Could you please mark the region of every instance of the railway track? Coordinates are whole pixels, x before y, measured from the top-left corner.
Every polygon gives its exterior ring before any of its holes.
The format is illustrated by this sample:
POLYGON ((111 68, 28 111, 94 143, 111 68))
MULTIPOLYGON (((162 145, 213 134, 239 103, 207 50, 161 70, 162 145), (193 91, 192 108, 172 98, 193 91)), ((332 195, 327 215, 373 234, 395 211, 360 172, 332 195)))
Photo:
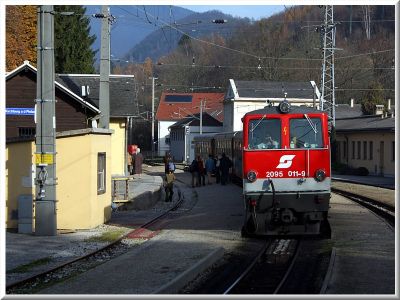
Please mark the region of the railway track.
POLYGON ((235 281, 226 290, 224 294, 319 294, 326 280, 326 274, 329 274, 329 267, 332 257, 332 249, 326 241, 320 240, 288 239, 274 239, 269 242, 265 249, 261 249, 260 253, 255 257, 253 261, 235 281))
MULTIPOLYGON (((336 256, 336 248, 333 247, 334 241, 330 240, 268 240, 265 244, 249 263, 247 261, 247 267, 241 267, 242 271, 233 278, 231 278, 228 284, 221 279, 216 275, 212 276, 211 281, 217 282, 220 281, 226 286, 221 293, 222 288, 214 283, 213 286, 205 282, 205 289, 198 288, 196 292, 211 294, 215 293, 230 294, 325 294, 332 272, 336 256), (279 248, 277 245, 286 243, 291 246, 284 247, 288 251, 278 252, 274 251, 279 248)), ((394 231, 394 208, 367 197, 347 192, 332 188, 332 191, 360 204, 385 220, 390 226, 394 231)), ((223 268, 235 269, 235 267, 226 266, 223 268)), ((240 267, 236 261, 236 268, 240 267)))
POLYGON ((156 225, 158 221, 166 217, 169 213, 178 209, 183 203, 185 199, 180 190, 178 190, 179 199, 174 206, 155 217, 137 228, 126 233, 115 241, 85 255, 74 259, 45 271, 30 277, 6 286, 6 294, 22 294, 33 293, 48 286, 76 275, 94 267, 99 264, 112 259, 128 251, 134 244, 128 242, 128 236, 133 235, 156 225))
POLYGON ((345 197, 357 203, 371 211, 386 221, 390 227, 394 230, 395 222, 395 209, 394 207, 365 196, 334 188, 331 188, 332 192, 345 197))

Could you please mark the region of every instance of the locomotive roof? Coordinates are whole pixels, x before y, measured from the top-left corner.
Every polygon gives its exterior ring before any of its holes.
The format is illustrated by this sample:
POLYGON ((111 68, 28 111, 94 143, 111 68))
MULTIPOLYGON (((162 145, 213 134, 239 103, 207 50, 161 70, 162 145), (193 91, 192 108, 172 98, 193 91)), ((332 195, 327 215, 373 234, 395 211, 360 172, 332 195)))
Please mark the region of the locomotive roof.
MULTIPOLYGON (((282 114, 280 111, 278 106, 267 106, 262 109, 256 110, 246 113, 246 115, 265 114, 282 114)), ((311 107, 301 106, 291 106, 291 110, 290 110, 289 114, 295 114, 314 113, 321 113, 321 111, 311 107)))

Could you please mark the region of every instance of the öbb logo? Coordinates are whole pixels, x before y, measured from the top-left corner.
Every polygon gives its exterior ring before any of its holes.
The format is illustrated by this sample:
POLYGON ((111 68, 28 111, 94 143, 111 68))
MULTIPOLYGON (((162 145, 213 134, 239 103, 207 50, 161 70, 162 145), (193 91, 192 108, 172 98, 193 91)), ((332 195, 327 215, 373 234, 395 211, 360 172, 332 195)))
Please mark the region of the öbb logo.
POLYGON ((294 160, 295 155, 284 155, 280 158, 279 165, 275 168, 289 168, 292 164, 293 158, 294 160))

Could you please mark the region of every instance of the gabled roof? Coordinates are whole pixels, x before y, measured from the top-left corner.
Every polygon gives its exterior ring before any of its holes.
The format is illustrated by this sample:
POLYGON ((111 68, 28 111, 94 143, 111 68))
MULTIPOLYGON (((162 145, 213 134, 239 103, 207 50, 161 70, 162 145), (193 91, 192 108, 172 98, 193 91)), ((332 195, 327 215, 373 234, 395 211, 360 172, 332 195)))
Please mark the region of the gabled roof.
MULTIPOLYGON (((189 116, 182 119, 170 126, 168 127, 170 128, 174 128, 188 126, 200 126, 200 115, 199 113, 197 114, 192 115, 194 116, 189 116)), ((220 126, 219 127, 223 126, 222 122, 221 122, 213 117, 207 113, 203 113, 202 116, 202 126, 207 126, 212 127, 212 126, 216 127, 220 126)))
POLYGON ((395 131, 395 118, 387 117, 389 118, 382 118, 382 116, 377 116, 369 116, 357 118, 344 119, 340 119, 335 121, 335 128, 337 132, 342 132, 363 131, 386 131, 390 132, 395 131))
POLYGON ((363 113, 361 108, 361 104, 354 104, 352 108, 349 104, 337 104, 336 108, 335 109, 335 118, 336 120, 341 119, 351 118, 355 118, 363 116, 363 113))
POLYGON ((314 97, 318 99, 314 92, 313 82, 296 82, 262 81, 248 81, 236 80, 230 79, 230 91, 228 91, 229 97, 234 97, 235 99, 244 98, 253 98, 268 99, 285 98, 285 92, 287 98, 290 99, 296 98, 297 99, 314 99, 314 97))
MULTIPOLYGON (((109 75, 110 117, 117 117, 138 116, 138 104, 136 95, 137 89, 134 77, 133 75, 109 75)), ((99 108, 99 98, 100 76, 99 74, 56 74, 56 81, 67 87, 75 93, 81 95, 82 86, 89 86, 89 95, 83 98, 99 108)))
MULTIPOLYGON (((74 99, 79 102, 83 105, 97 114, 99 114, 100 110, 91 103, 79 96, 75 93, 63 85, 56 81, 55 82, 55 88, 57 88, 61 90, 69 95, 74 99)), ((33 72, 36 76, 37 72, 37 69, 33 66, 31 65, 29 61, 24 61, 24 63, 12 71, 6 74, 6 80, 8 80, 19 74, 21 72, 25 70, 26 71, 27 70, 33 72)))
POLYGON ((160 98, 160 102, 156 114, 156 119, 159 121, 177 121, 189 115, 199 114, 201 102, 203 99, 203 105, 205 102, 205 107, 203 106, 203 111, 206 112, 220 121, 223 121, 223 107, 224 93, 171 93, 163 92, 160 98))

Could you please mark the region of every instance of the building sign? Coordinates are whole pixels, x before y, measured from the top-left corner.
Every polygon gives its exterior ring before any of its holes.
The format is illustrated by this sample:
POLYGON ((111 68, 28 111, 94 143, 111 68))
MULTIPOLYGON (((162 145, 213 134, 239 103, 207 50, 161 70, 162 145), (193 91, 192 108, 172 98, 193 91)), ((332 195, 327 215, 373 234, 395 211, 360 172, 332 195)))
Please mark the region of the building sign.
POLYGON ((35 108, 6 108, 6 115, 13 115, 30 116, 34 116, 35 114, 35 108))

